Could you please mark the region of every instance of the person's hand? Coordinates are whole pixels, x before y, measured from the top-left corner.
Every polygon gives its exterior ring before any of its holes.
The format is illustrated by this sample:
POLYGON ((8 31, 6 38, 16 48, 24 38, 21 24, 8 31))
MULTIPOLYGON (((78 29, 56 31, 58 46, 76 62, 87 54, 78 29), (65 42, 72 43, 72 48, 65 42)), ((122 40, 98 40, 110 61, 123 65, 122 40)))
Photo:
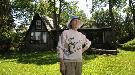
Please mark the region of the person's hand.
POLYGON ((64 64, 60 64, 60 71, 62 74, 63 75, 64 74, 64 70, 65 70, 64 64))
POLYGON ((65 65, 64 66, 64 61, 62 60, 60 60, 60 71, 62 74, 63 75, 64 75, 65 65))
POLYGON ((86 50, 83 48, 82 51, 82 53, 86 50))

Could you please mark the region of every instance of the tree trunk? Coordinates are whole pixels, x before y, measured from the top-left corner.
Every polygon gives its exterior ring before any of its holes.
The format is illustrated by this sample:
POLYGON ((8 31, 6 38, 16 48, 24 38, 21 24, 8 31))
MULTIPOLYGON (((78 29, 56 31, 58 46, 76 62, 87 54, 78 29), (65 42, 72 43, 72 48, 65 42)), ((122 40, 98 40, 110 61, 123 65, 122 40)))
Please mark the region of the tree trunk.
POLYGON ((112 9, 113 9, 113 5, 112 0, 109 0, 109 10, 110 22, 109 23, 112 29, 112 41, 113 43, 112 42, 113 45, 114 50, 116 47, 116 33, 115 26, 114 17, 112 9))
POLYGON ((58 21, 58 25, 59 25, 61 21, 60 18, 61 13, 62 1, 64 0, 58 0, 60 1, 59 10, 58 21))
POLYGON ((112 1, 110 0, 109 1, 109 9, 110 21, 110 26, 115 27, 114 24, 114 16, 112 11, 113 5, 112 1))
POLYGON ((53 7, 54 8, 53 15, 54 18, 53 19, 55 29, 59 29, 58 22, 57 23, 58 19, 57 16, 58 18, 56 11, 57 11, 56 8, 55 4, 56 6, 56 1, 54 0, 53 7))

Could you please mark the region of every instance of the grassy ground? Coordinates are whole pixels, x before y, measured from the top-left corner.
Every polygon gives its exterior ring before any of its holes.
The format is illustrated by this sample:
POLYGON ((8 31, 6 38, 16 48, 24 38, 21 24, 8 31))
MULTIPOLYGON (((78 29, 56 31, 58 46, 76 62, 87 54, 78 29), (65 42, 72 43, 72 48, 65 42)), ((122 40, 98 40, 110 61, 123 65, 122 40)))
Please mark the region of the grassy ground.
MULTIPOLYGON (((59 63, 58 61, 56 52, 32 52, 34 53, 12 54, 8 54, 0 55, 0 75, 60 75, 59 68, 59 63)), ((83 75, 135 75, 135 52, 131 51, 126 51, 120 50, 120 54, 119 52, 118 55, 85 55, 84 53, 83 62, 83 75)))
POLYGON ((84 66, 83 69, 83 74, 86 75, 135 75, 135 69, 134 71, 135 65, 135 52, 125 51, 119 51, 121 52, 117 55, 110 55, 112 56, 103 55, 97 56, 95 59, 91 60, 85 60, 83 61, 87 63, 82 66, 84 66))

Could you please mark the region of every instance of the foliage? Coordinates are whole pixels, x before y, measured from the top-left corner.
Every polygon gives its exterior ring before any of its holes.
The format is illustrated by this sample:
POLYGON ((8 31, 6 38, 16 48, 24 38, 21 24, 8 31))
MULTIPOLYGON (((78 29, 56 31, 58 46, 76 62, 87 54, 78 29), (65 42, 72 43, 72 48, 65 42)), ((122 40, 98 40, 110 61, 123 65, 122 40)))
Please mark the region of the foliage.
POLYGON ((15 51, 16 53, 16 49, 17 50, 19 45, 22 41, 22 39, 25 35, 24 36, 25 32, 26 31, 22 32, 21 32, 17 30, 17 32, 13 32, 16 31, 14 29, 10 30, 8 28, 10 27, 7 26, 5 27, 4 28, 0 30, 0 43, 1 49, 0 47, 0 52, 4 52, 15 51), (2 46, 3 46, 3 47, 2 48, 2 46))
POLYGON ((0 31, 0 52, 4 52, 9 51, 13 41, 14 37, 13 38, 14 33, 10 30, 9 31, 8 26, 5 26, 5 28, 1 28, 0 31))
MULTIPOLYGON (((34 12, 36 12, 40 14, 41 15, 45 15, 50 17, 54 19, 55 19, 54 16, 54 12, 56 12, 56 16, 60 15, 60 22, 59 20, 60 23, 58 24, 62 25, 62 29, 63 28, 67 27, 65 25, 71 16, 71 15, 75 15, 80 17, 81 20, 86 20, 86 16, 82 10, 80 11, 78 8, 77 3, 76 1, 70 2, 68 2, 62 1, 61 6, 61 8, 55 6, 55 8, 53 7, 54 3, 54 2, 50 0, 46 1, 42 0, 37 1, 25 0, 21 1, 23 0, 14 0, 12 3, 13 8, 14 12, 15 15, 14 15, 16 19, 22 19, 24 20, 22 24, 24 24, 28 25, 32 19, 32 17, 34 14, 34 12), (61 11, 61 12, 58 11, 62 10, 61 11)), ((55 4, 60 2, 61 1, 56 1, 56 3, 55 4)), ((59 18, 58 16, 57 19, 58 18, 59 18)), ((59 19, 57 20, 58 21, 59 19)))
POLYGON ((10 32, 7 28, 6 26, 5 28, 1 29, 0 32, 0 42, 1 40, 0 44, 10 44, 10 43, 12 40, 12 32, 10 32))
POLYGON ((112 27, 114 36, 113 38, 115 38, 117 43, 124 43, 128 41, 129 40, 134 38, 134 33, 135 33, 133 21, 134 19, 132 17, 132 12, 129 6, 125 7, 127 4, 127 1, 129 0, 94 0, 92 1, 93 3, 93 8, 92 15, 93 13, 92 19, 94 19, 95 23, 96 26, 101 28, 102 27, 112 27), (105 10, 104 9, 106 6, 107 8, 109 4, 109 9, 105 10), (123 15, 123 13, 125 14, 127 15, 123 15), (123 8, 124 6, 124 9, 121 8, 123 8))
POLYGON ((53 8, 50 3, 49 1, 49 3, 45 1, 41 0, 39 1, 39 5, 37 5, 36 9, 38 10, 34 11, 38 13, 41 15, 46 15, 52 18, 53 17, 52 12, 53 12, 53 8))
POLYGON ((94 12, 92 15, 93 15, 92 18, 92 20, 93 18, 95 22, 95 26, 99 28, 106 27, 110 27, 109 24, 109 13, 107 9, 105 12, 103 8, 100 12, 99 10, 94 12))
POLYGON ((26 25, 29 24, 32 19, 33 14, 34 14, 35 9, 34 5, 35 7, 34 2, 35 1, 29 0, 14 0, 10 2, 12 3, 13 14, 14 18, 18 20, 23 20, 21 23, 26 25))
POLYGON ((128 41, 128 42, 123 44, 122 49, 131 51, 135 51, 135 38, 132 40, 128 41))
POLYGON ((92 0, 93 5, 92 3, 92 5, 93 9, 92 7, 93 11, 101 9, 105 7, 109 4, 109 1, 111 1, 112 5, 115 7, 117 8, 115 9, 120 9, 124 7, 126 4, 126 2, 127 0, 92 0))
POLYGON ((1 9, 0 14, 0 24, 1 28, 0 29, 6 26, 8 26, 10 28, 14 27, 13 26, 13 21, 14 21, 12 16, 11 7, 10 0, 4 0, 0 1, 0 11, 1 9))
MULTIPOLYGON (((60 75, 59 67, 59 63, 58 61, 56 52, 35 52, 33 53, 24 53, 8 54, 0 55, 0 70, 1 70, 0 74, 4 74, 9 75, 13 74, 14 75, 26 75, 24 74, 31 75, 60 75)), ((135 73, 135 69, 134 71, 135 66, 134 61, 135 63, 135 52, 128 51, 124 51, 120 50, 120 54, 119 52, 118 55, 85 55, 83 61, 83 68, 82 75, 121 75, 119 74, 126 75, 134 75, 135 73)))
MULTIPOLYGON (((123 23, 124 19, 121 14, 120 15, 117 11, 113 10, 114 16, 114 23, 115 21, 114 29, 116 33, 115 34, 116 39, 117 37, 117 42, 122 43, 127 42, 127 40, 130 40, 128 39, 127 39, 129 35, 128 32, 127 27, 125 26, 129 26, 124 24, 126 23, 123 23)), ((95 22, 94 25, 95 26, 98 28, 111 27, 113 27, 108 23, 110 22, 109 19, 109 10, 106 10, 103 9, 96 11, 91 15, 93 15, 92 18, 95 22)))
POLYGON ((1 9, 0 14, 0 53, 1 51, 5 51, 5 52, 10 49, 11 44, 13 39, 13 35, 12 37, 13 33, 12 31, 14 26, 13 22, 14 22, 12 14, 10 0, 3 0, 1 1, 0 2, 0 11, 1 9))
POLYGON ((69 2, 65 2, 61 5, 63 6, 61 12, 62 10, 61 17, 60 16, 61 20, 60 25, 64 26, 63 27, 63 28, 67 28, 66 24, 71 17, 72 16, 74 15, 79 17, 82 22, 85 22, 87 19, 85 14, 83 10, 79 10, 79 7, 77 5, 78 2, 74 1, 72 2, 67 3, 69 2))

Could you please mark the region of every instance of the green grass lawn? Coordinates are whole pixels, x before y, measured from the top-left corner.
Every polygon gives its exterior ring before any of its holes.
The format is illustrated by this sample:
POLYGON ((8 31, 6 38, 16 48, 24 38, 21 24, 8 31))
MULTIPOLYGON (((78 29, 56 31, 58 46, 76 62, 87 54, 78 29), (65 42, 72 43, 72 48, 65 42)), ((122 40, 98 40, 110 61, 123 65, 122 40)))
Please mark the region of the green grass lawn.
MULTIPOLYGON (((28 53, 18 54, 20 53, 14 54, 8 54, 0 55, 0 75, 60 75, 59 68, 59 63, 58 61, 56 52, 34 52, 32 53, 28 53)), ((120 50, 120 54, 119 52, 118 55, 85 55, 84 53, 83 62, 83 75, 135 75, 135 52, 131 51, 128 51, 120 50)))
MULTIPOLYGON (((95 59, 91 60, 84 60, 85 64, 84 62, 83 69, 83 74, 86 75, 135 75, 135 69, 134 71, 135 67, 135 52, 127 51, 119 51, 121 52, 117 55, 113 55, 109 56, 105 55, 100 55, 100 56, 98 55, 95 59)), ((92 56, 87 56, 87 58, 90 57, 92 56)))

